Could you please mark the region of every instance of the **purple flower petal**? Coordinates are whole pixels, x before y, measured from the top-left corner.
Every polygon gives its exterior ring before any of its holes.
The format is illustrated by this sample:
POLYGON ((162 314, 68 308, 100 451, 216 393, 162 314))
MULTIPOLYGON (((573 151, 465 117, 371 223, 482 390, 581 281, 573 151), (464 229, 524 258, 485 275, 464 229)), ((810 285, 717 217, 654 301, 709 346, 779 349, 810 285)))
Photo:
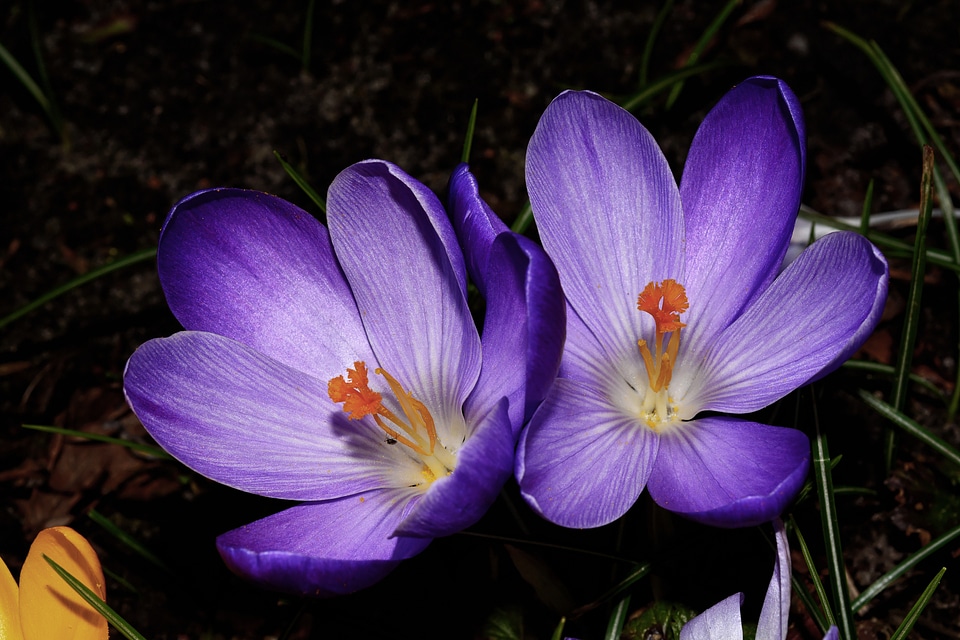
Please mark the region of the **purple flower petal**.
POLYGON ((390 536, 401 518, 406 499, 394 491, 376 491, 327 502, 302 504, 218 536, 217 547, 225 563, 238 575, 270 588, 302 595, 325 597, 350 593, 374 584, 385 576, 402 560, 418 554, 429 544, 430 539, 390 536))
POLYGON ((525 499, 541 515, 554 523, 573 528, 595 527, 611 522, 621 516, 634 504, 646 483, 657 454, 657 436, 652 430, 613 406, 610 400, 589 387, 572 380, 558 378, 521 437, 516 460, 516 476, 525 499))
POLYGON ((395 484, 397 469, 414 462, 383 444, 383 433, 368 420, 352 422, 327 396, 327 382, 283 365, 235 341, 212 333, 182 332, 168 338, 152 340, 141 346, 130 358, 124 376, 124 390, 131 407, 154 439, 176 458, 199 473, 231 487, 266 496, 289 499, 312 500, 335 498, 395 484))
POLYGON ((813 244, 729 327, 717 337, 713 350, 707 355, 683 402, 703 410, 745 413, 764 407, 805 383, 836 368, 866 340, 879 320, 887 292, 887 264, 880 251, 858 234, 839 232, 827 235, 813 244))
POLYGON ((637 310, 637 296, 649 282, 672 278, 683 281, 683 222, 679 191, 665 159, 649 132, 629 113, 594 93, 567 91, 554 100, 543 115, 529 144, 526 167, 527 186, 543 246, 556 264, 568 301, 610 354, 635 353, 637 338, 652 331, 652 321, 637 310))
POLYGON ((459 451, 457 467, 451 475, 435 481, 396 530, 396 534, 431 538, 449 535, 470 526, 479 520, 494 501, 508 478, 513 466, 516 437, 509 420, 506 401, 501 401, 488 414, 459 451))
POLYGON ((826 635, 824 636, 824 640, 839 640, 839 630, 837 626, 831 626, 828 631, 826 635))
POLYGON ((381 161, 369 161, 351 166, 335 177, 328 194, 328 222, 335 249, 355 298, 371 345, 382 366, 433 413, 441 440, 456 435, 442 432, 462 424, 461 407, 480 373, 481 343, 465 300, 465 268, 452 228, 439 201, 429 190, 395 166, 381 161))
POLYGON ((737 593, 723 600, 686 623, 680 631, 680 640, 742 640, 743 634, 740 611, 743 600, 743 593, 737 593))
POLYGON ((780 519, 776 518, 773 523, 775 534, 777 555, 773 573, 765 598, 757 627, 756 640, 784 640, 787 635, 791 595, 791 567, 790 554, 787 536, 783 523, 780 519))
POLYGON ((508 397, 510 420, 516 434, 546 395, 558 371, 565 335, 565 304, 557 273, 552 263, 540 247, 528 239, 506 231, 499 236, 490 251, 486 277, 489 284, 482 340, 483 355, 481 375, 464 409, 469 423, 475 421, 472 414, 487 412, 502 397, 508 397))
POLYGON ((685 318, 688 327, 686 347, 708 343, 739 314, 746 304, 773 281, 787 249, 800 203, 805 163, 805 136, 799 102, 785 83, 773 77, 757 77, 748 79, 728 92, 706 117, 693 140, 684 169, 680 190, 685 216, 686 260, 686 285, 690 308, 685 318))
POLYGON ((760 424, 727 417, 710 417, 679 424, 660 433, 659 452, 647 485, 651 497, 662 507, 702 523, 724 527, 740 527, 761 524, 778 516, 799 490, 806 477, 809 465, 809 441, 806 435, 797 430, 760 424))
POLYGON ((284 200, 260 192, 231 189, 201 191, 183 199, 172 208, 162 231, 158 255, 159 274, 171 310, 187 330, 207 331, 230 337, 288 365, 326 380, 343 372, 343 363, 372 357, 356 306, 334 256, 326 229, 309 214, 284 200))
POLYGON ((454 227, 465 255, 466 266, 472 280, 482 295, 487 297, 486 276, 486 267, 488 255, 495 239, 500 233, 508 231, 507 227, 479 195, 479 187, 467 164, 461 163, 452 174, 449 186, 449 203, 454 227))

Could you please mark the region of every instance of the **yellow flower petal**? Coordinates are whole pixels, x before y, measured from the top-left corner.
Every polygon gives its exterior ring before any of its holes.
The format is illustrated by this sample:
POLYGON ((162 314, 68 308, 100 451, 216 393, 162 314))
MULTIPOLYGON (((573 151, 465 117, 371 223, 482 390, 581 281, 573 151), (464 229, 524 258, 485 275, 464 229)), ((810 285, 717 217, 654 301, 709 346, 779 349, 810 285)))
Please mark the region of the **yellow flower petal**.
POLYGON ((40 532, 31 547, 21 572, 20 583, 20 608, 21 624, 25 640, 107 640, 108 626, 106 620, 87 603, 63 580, 43 558, 45 554, 86 585, 101 598, 105 599, 105 583, 98 557, 86 539, 69 527, 53 527, 40 532))
POLYGON ((7 566, 0 559, 0 637, 4 640, 23 640, 20 624, 18 587, 7 566))

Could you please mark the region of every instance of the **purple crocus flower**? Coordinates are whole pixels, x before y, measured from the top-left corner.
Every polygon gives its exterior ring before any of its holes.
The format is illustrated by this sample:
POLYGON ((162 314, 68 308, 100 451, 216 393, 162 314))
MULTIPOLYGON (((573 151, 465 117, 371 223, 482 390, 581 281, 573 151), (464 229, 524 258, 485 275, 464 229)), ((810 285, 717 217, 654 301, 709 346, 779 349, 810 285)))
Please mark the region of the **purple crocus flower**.
MULTIPOLYGON (((775 533, 777 552, 773 574, 765 598, 755 636, 756 640, 784 640, 787 636, 791 594, 791 572, 790 555, 787 536, 783 523, 778 518, 773 522, 775 533)), ((741 618, 742 593, 737 593, 725 599, 686 623, 680 633, 680 640, 743 640, 743 630, 741 618)), ((832 626, 823 640, 838 640, 838 627, 832 626)))
MULTIPOLYGON (((509 477, 520 427, 543 397, 558 368, 564 332, 564 306, 555 269, 538 245, 512 233, 495 233, 478 218, 457 223, 476 232, 464 237, 476 278, 489 293, 482 340, 467 307, 466 263, 445 210, 431 191, 390 163, 373 160, 351 166, 334 179, 328 194, 328 229, 296 206, 264 193, 231 189, 200 191, 175 204, 161 231, 158 271, 170 308, 187 331, 145 343, 131 356, 123 380, 128 401, 151 435, 171 454, 202 475, 244 491, 302 503, 218 537, 216 545, 228 566, 242 576, 279 590, 322 596, 349 593, 378 581, 400 561, 423 551, 432 538, 453 533, 478 521, 509 477)), ((477 210, 458 206, 464 216, 477 210)), ((470 175, 461 167, 460 184, 470 175)))
POLYGON ((526 500, 548 520, 570 527, 594 527, 613 521, 629 509, 645 486, 658 505, 701 522, 725 527, 759 524, 777 516, 801 487, 809 467, 809 440, 802 432, 718 414, 753 412, 835 369, 861 345, 879 320, 887 290, 887 266, 882 253, 858 234, 834 233, 816 242, 779 274, 798 209, 805 164, 804 132, 798 100, 781 80, 758 76, 732 89, 706 117, 693 141, 679 187, 650 133, 631 114, 592 92, 565 92, 555 99, 543 115, 527 149, 527 187, 543 245, 557 266, 568 304, 567 340, 559 377, 521 438, 515 472, 526 500))

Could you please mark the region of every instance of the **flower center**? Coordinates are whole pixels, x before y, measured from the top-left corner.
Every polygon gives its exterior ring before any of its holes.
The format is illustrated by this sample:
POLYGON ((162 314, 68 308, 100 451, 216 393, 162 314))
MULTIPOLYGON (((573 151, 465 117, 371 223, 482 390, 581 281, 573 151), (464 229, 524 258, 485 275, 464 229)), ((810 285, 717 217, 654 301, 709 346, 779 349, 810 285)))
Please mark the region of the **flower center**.
POLYGON ((387 435, 386 443, 392 445, 401 444, 412 450, 423 465, 422 473, 428 484, 438 478, 451 474, 456 465, 456 458, 438 442, 434 419, 425 405, 407 392, 397 380, 381 367, 373 372, 384 377, 404 416, 400 417, 384 405, 382 394, 370 389, 367 369, 364 361, 355 361, 352 369, 348 367, 346 377, 340 376, 331 379, 328 384, 328 395, 334 403, 343 403, 343 410, 350 420, 358 420, 371 415, 377 424, 387 435))
POLYGON ((661 424, 679 421, 678 408, 669 395, 668 390, 680 344, 680 329, 686 325, 678 319, 689 307, 684 287, 672 279, 666 279, 659 283, 650 282, 639 295, 637 304, 638 310, 650 314, 655 322, 654 352, 645 339, 640 339, 637 344, 647 373, 648 383, 640 415, 652 429, 656 429, 661 424))

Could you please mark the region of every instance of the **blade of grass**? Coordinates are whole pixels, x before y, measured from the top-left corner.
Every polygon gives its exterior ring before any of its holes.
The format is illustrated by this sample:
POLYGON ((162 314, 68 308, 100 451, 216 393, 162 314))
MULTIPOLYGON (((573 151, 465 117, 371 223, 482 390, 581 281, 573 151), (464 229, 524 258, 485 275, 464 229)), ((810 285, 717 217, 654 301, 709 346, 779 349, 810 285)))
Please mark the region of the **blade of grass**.
POLYGON ((937 436, 921 425, 890 405, 875 397, 866 390, 860 390, 859 395, 864 402, 898 427, 925 443, 953 463, 960 466, 960 452, 945 441, 937 436))
POLYGON ((156 255, 156 249, 152 248, 140 251, 102 266, 78 277, 42 295, 38 298, 0 319, 0 329, 12 322, 44 305, 48 302, 80 286, 107 274, 120 269, 149 259, 153 259, 156 255))
POLYGON ((281 164, 281 165, 286 172, 309 198, 318 206, 323 214, 326 215, 326 206, 325 201, 313 188, 307 181, 284 157, 279 151, 274 150, 274 155, 281 164))
POLYGON ((870 225, 870 214, 872 207, 874 185, 874 181, 872 178, 868 183, 864 199, 861 215, 860 234, 866 237, 869 231, 870 225))
POLYGON ((0 59, 34 98, 48 116, 51 117, 50 107, 50 103, 41 89, 14 57, 1 43, 0 45, 0 59))
POLYGON ((602 594, 593 601, 585 605, 579 607, 570 614, 570 618, 575 618, 598 607, 608 601, 627 590, 634 584, 649 574, 652 569, 652 564, 648 563, 644 563, 638 566, 617 584, 602 594))
MULTIPOLYGON (((911 279, 905 311, 901 340, 897 357, 891 404, 895 410, 900 411, 905 403, 918 327, 924 275, 926 268, 926 236, 932 209, 932 173, 934 165, 933 149, 925 144, 923 148, 920 211, 915 242, 915 249, 911 271, 911 279)), ((895 432, 888 427, 885 436, 884 457, 885 467, 888 474, 892 467, 895 444, 895 432)))
POLYGON ((315 4, 315 0, 310 0, 307 9, 304 26, 301 53, 301 68, 303 72, 310 73, 310 61, 312 54, 312 41, 314 14, 315 4))
POLYGON ((816 434, 813 445, 813 467, 818 496, 821 509, 820 513, 827 559, 833 607, 841 637, 847 640, 857 640, 851 612, 836 507, 833 492, 828 445, 826 436, 820 432, 818 421, 815 418, 816 434))
POLYGON ((666 0, 658 12, 647 36, 641 58, 639 74, 639 89, 645 88, 647 84, 650 61, 654 45, 661 29, 673 5, 674 0, 666 0))
POLYGON ((25 429, 74 437, 81 438, 92 441, 102 442, 117 445, 132 450, 156 457, 156 458, 173 460, 174 458, 161 448, 151 445, 131 441, 114 437, 53 426, 24 424, 20 425, 25 429))
POLYGON ((44 62, 41 47, 41 39, 38 31, 35 11, 33 2, 28 2, 28 21, 31 44, 40 81, 43 87, 43 92, 49 105, 47 110, 52 126, 65 146, 70 146, 65 135, 63 120, 55 101, 52 86, 49 79, 44 62))
POLYGON ((913 607, 910 610, 898 629, 894 633, 889 640, 901 640, 905 639, 912 629, 916 621, 932 597, 938 586, 947 568, 943 567, 929 584, 913 607))
POLYGON ((628 617, 629 611, 630 596, 628 595, 618 601, 611 614, 606 631, 604 635, 604 640, 619 640, 624 625, 628 617))
POLYGON ((831 608, 827 593, 819 576, 818 570, 814 563, 808 546, 799 528, 791 515, 790 520, 791 527, 798 541, 799 547, 807 567, 810 578, 820 603, 820 609, 807 608, 816 619, 821 632, 826 633, 830 626, 836 625, 836 617, 831 608))
POLYGON ((478 99, 475 99, 470 114, 461 157, 461 162, 465 163, 469 163, 476 123, 478 107, 478 99))
MULTIPOLYGON (((868 372, 888 376, 893 376, 897 370, 891 365, 887 365, 879 363, 857 360, 848 360, 842 366, 843 368, 868 372)), ((909 381, 921 386, 946 401, 946 396, 937 386, 928 380, 916 374, 911 373, 909 376, 909 381)))
POLYGON ((686 79, 722 67, 727 66, 731 63, 721 61, 715 61, 698 65, 689 66, 660 78, 619 102, 621 107, 628 111, 633 111, 651 98, 671 88, 686 79))
POLYGON ((128 533, 117 526, 111 520, 99 513, 94 509, 90 509, 87 514, 90 519, 135 553, 147 561, 156 566, 170 575, 174 575, 173 571, 161 560, 135 538, 128 533))
MULTIPOLYGON (((700 56, 726 21, 735 8, 741 4, 741 0, 729 0, 700 37, 687 59, 684 63, 684 67, 697 63, 700 56)), ((678 98, 683 86, 683 82, 678 82, 672 89, 666 101, 665 108, 667 111, 671 108, 678 98)))
POLYGON ((43 558, 66 583, 72 588, 113 626, 120 633, 129 640, 147 640, 140 634, 90 589, 44 553, 43 558))
POLYGON ((551 637, 551 640, 562 640, 563 636, 563 631, 565 626, 566 618, 561 616, 560 620, 551 637))
POLYGON ((532 207, 529 201, 525 203, 525 204, 511 226, 511 230, 520 234, 524 233, 533 221, 532 207))
POLYGON ((296 51, 293 47, 276 39, 258 34, 247 34, 247 38, 261 44, 265 45, 291 57, 299 59, 301 58, 301 54, 296 51))
POLYGON ((853 610, 857 612, 894 582, 912 570, 921 562, 949 544, 960 536, 960 524, 952 529, 941 535, 913 554, 909 558, 881 577, 864 590, 852 603, 853 610))

